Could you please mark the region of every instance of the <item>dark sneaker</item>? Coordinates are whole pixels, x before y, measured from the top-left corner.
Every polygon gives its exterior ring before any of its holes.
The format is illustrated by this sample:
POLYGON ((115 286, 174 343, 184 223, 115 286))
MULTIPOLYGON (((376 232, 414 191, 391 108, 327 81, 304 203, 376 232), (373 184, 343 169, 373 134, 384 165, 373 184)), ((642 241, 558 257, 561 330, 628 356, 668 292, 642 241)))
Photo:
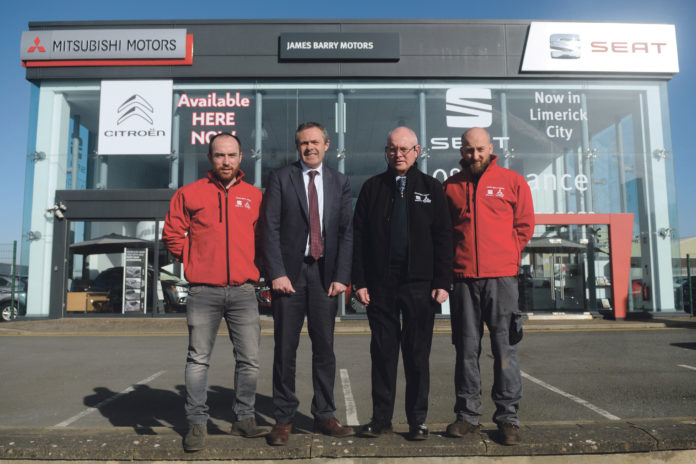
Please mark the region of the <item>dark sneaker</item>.
POLYGON ((352 427, 348 427, 342 426, 336 418, 333 417, 326 420, 320 420, 315 418, 314 425, 314 433, 320 433, 337 438, 349 437, 355 435, 355 433, 352 427))
POLYGON ((370 423, 361 427, 358 436, 366 438, 375 438, 379 437, 383 435, 391 434, 393 431, 391 423, 381 423, 373 419, 370 423))
POLYGON ((478 432, 479 426, 470 423, 462 419, 457 419, 456 421, 448 425, 446 429, 446 435, 455 438, 459 438, 469 434, 472 434, 478 432))
POLYGON ((504 422, 498 426, 502 444, 507 445, 515 445, 520 444, 521 439, 520 436, 519 426, 508 422, 504 422))
POLYGON ((190 452, 203 450, 205 446, 205 442, 207 434, 207 428, 206 424, 191 424, 187 433, 183 441, 183 446, 185 451, 190 452))
POLYGON ((419 441, 426 440, 429 434, 429 430, 425 424, 419 424, 415 425, 409 425, 409 431, 406 438, 412 441, 419 441))
POLYGON ((254 418, 251 417, 249 418, 234 422, 231 429, 231 434, 248 438, 253 438, 262 437, 270 433, 271 428, 257 425, 254 418))

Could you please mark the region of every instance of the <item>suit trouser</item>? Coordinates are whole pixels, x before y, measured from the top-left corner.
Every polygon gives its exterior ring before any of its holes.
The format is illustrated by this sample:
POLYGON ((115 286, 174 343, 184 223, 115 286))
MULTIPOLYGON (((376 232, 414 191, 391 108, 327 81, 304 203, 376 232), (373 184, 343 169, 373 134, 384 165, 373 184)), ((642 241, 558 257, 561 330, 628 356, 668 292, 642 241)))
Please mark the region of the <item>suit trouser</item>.
POLYGON ((484 321, 489 328, 492 352, 494 357, 494 380, 491 395, 496 407, 493 419, 497 425, 507 421, 519 426, 518 411, 522 394, 522 387, 517 345, 510 345, 510 328, 512 320, 519 314, 518 303, 518 286, 517 277, 499 277, 498 278, 466 279, 455 282, 451 303, 452 339, 456 349, 455 380, 455 388, 456 398, 454 410, 457 417, 475 425, 479 423, 481 404, 481 381, 479 360, 480 356, 484 321))
POLYGON ((338 297, 329 297, 322 283, 321 262, 303 263, 298 278, 292 283, 296 293, 291 295, 282 295, 274 293, 272 297, 272 306, 274 317, 274 333, 273 400, 275 408, 274 415, 277 422, 284 424, 291 423, 299 405, 295 387, 296 367, 296 353, 299 342, 300 333, 306 314, 308 331, 312 344, 312 380, 314 395, 311 406, 311 413, 316 419, 325 420, 334 417, 335 408, 334 395, 334 383, 336 364, 333 345, 335 320, 338 306, 338 297))
POLYGON ((430 281, 405 282, 391 276, 386 285, 369 290, 371 302, 367 308, 367 313, 372 335, 371 340, 373 420, 385 424, 391 423, 394 409, 398 360, 400 347, 402 351, 406 381, 405 409, 408 422, 413 425, 425 423, 427 415, 430 378, 429 373, 429 359, 431 348, 435 313, 440 306, 431 299, 431 285, 430 281))

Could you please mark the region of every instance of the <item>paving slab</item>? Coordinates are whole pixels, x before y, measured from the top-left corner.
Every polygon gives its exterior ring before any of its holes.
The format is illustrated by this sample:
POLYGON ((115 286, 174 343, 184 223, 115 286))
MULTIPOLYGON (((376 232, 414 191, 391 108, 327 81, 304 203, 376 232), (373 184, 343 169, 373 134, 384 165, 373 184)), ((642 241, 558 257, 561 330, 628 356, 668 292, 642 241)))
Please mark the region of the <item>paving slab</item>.
POLYGON ((675 418, 656 420, 529 424, 522 427, 522 444, 515 446, 499 445, 495 428, 490 426, 483 427, 480 432, 460 439, 448 438, 443 435, 446 424, 431 424, 431 435, 426 441, 412 442, 406 440, 404 426, 397 427, 394 434, 374 439, 354 437, 340 439, 294 430, 287 446, 273 447, 267 445, 265 439, 247 439, 223 433, 215 433, 208 436, 206 449, 195 453, 185 453, 182 448, 183 431, 165 427, 142 429, 119 427, 92 429, 64 427, 0 427, 0 461, 22 460, 27 461, 150 461, 167 462, 231 460, 236 461, 261 461, 306 460, 310 462, 322 462, 337 458, 347 458, 346 462, 375 462, 380 459, 426 459, 463 457, 514 457, 626 455, 633 457, 683 450, 696 451, 696 418, 675 418))
POLYGON ((675 419, 671 421, 653 420, 649 419, 643 420, 638 420, 629 422, 632 426, 648 434, 657 442, 656 449, 661 450, 692 449, 696 449, 696 419, 692 418, 688 419, 675 419))
MULTIPOLYGON (((0 323, 0 335, 55 336, 79 335, 92 336, 104 335, 117 336, 158 335, 187 335, 186 319, 182 316, 168 317, 71 317, 59 319, 18 320, 0 323)), ((524 320, 525 331, 535 332, 571 330, 575 331, 632 330, 680 328, 696 328, 696 319, 688 316, 617 321, 598 318, 590 320, 558 320, 546 321, 524 320)), ((366 319, 337 319, 335 329, 337 333, 370 333, 369 324, 366 319)), ((451 333, 450 319, 439 318, 435 320, 434 333, 451 333)), ((261 316, 262 334, 270 336, 273 332, 273 321, 271 316, 261 316)), ((226 327, 221 323, 220 333, 226 333, 226 327)), ((302 331, 306 334, 306 323, 302 331)))

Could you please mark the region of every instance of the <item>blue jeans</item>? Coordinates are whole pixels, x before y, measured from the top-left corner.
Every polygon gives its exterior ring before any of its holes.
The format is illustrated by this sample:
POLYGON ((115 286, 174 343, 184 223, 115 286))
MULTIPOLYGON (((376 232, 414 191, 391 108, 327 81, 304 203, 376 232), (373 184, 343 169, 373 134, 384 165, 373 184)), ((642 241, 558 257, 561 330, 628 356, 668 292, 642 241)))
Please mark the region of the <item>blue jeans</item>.
POLYGON ((188 424, 205 424, 209 418, 207 402, 208 374, 209 363, 222 317, 224 317, 233 346, 235 361, 234 383, 235 395, 233 410, 236 421, 253 417, 259 367, 260 321, 254 287, 250 283, 238 286, 216 287, 197 285, 191 285, 187 302, 187 321, 189 332, 189 343, 185 373, 186 395, 185 411, 188 424))
POLYGON ((494 359, 494 382, 490 394, 497 408, 492 419, 497 424, 508 422, 519 425, 518 411, 522 395, 522 386, 517 344, 510 344, 510 324, 518 315, 518 285, 516 277, 499 277, 497 278, 467 279, 455 283, 451 303, 452 312, 451 318, 453 341, 456 349, 455 382, 456 400, 454 410, 458 418, 475 425, 479 423, 481 404, 481 380, 479 362, 484 323, 488 326, 492 352, 494 359))

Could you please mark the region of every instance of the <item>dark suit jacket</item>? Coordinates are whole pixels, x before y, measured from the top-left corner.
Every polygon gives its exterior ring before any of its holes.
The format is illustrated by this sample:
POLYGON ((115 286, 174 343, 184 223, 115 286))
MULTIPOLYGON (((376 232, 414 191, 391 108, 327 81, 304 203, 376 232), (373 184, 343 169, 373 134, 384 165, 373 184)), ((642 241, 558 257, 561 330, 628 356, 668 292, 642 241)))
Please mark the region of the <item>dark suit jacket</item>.
MULTIPOLYGON (((262 271, 269 282, 279 277, 287 276, 294 285, 303 261, 309 230, 309 217, 307 201, 300 162, 298 161, 282 168, 270 172, 264 196, 261 217, 260 251, 262 271)), ((336 281, 348 285, 350 281, 353 237, 352 218, 352 202, 350 185, 347 177, 324 164, 322 170, 322 174, 324 202, 323 207, 324 266, 323 273, 325 277, 323 283, 327 291, 331 282, 336 281)))

